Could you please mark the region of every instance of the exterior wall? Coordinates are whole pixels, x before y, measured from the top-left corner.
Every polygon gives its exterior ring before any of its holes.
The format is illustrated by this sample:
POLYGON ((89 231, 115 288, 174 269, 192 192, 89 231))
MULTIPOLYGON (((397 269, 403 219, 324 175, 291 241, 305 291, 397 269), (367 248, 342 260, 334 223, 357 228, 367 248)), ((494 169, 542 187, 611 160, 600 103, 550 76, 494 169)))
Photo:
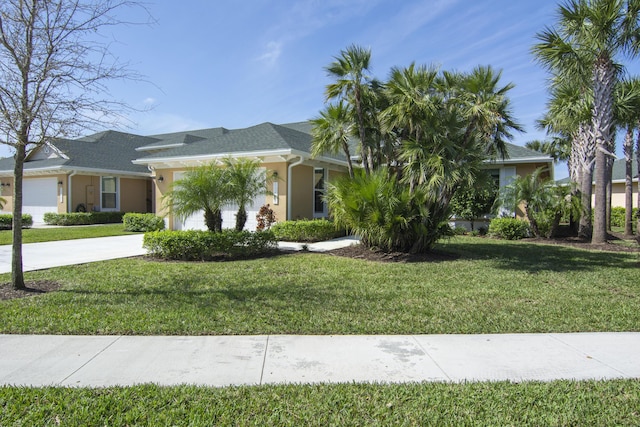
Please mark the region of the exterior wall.
MULTIPOLYGON (((612 196, 611 207, 625 207, 625 183, 612 183, 612 196)), ((632 188, 633 190, 633 194, 632 199, 634 208, 638 206, 638 182, 633 182, 632 188)), ((595 206, 595 185, 593 185, 592 190, 592 206, 595 206)))
POLYGON ((279 163, 264 163, 262 166, 266 168, 268 174, 272 174, 277 173, 277 176, 272 183, 268 184, 268 189, 272 194, 267 195, 266 202, 275 213, 276 221, 282 221, 286 220, 287 212, 287 202, 288 198, 287 191, 287 165, 284 161, 279 163), (277 192, 273 189, 277 187, 277 192))
POLYGON ((151 211, 151 200, 152 194, 151 185, 148 179, 120 178, 120 211, 125 212, 134 212, 145 213, 151 211))
POLYGON ((314 217, 313 208, 313 179, 314 167, 307 165, 300 165, 292 168, 292 202, 291 217, 286 220, 305 219, 311 219, 314 217))
POLYGON ((80 175, 71 176, 71 201, 70 212, 77 212, 80 204, 84 205, 87 212, 90 212, 95 209, 99 209, 100 205, 100 176, 80 175))
POLYGON ((2 208, 2 212, 11 213, 13 209, 13 199, 14 179, 11 177, 0 178, 0 196, 6 201, 2 208))
MULTIPOLYGON (((549 167, 548 163, 538 163, 534 164, 515 164, 516 170, 516 174, 523 177, 532 173, 539 167, 549 167)), ((547 172, 542 174, 542 177, 549 177, 551 173, 547 172)))

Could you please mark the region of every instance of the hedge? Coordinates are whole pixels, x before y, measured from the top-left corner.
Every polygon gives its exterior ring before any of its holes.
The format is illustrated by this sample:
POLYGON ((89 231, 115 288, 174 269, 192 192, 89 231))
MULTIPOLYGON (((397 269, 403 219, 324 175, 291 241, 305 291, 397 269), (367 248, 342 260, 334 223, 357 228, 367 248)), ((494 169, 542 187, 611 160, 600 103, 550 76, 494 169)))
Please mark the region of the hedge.
POLYGON ((254 232, 246 231, 224 230, 219 233, 195 230, 179 231, 164 230, 145 233, 143 241, 143 247, 148 250, 149 256, 170 260, 199 261, 208 261, 223 258, 230 258, 259 255, 271 252, 277 248, 277 242, 272 231, 266 231, 254 232))
POLYGON ((165 223, 163 218, 151 213, 126 213, 123 217, 122 222, 126 231, 139 232, 147 232, 164 230, 165 226, 165 223))
POLYGON ((304 242, 315 242, 329 240, 338 237, 345 236, 346 232, 342 229, 337 229, 334 223, 325 219, 317 219, 315 220, 302 220, 286 221, 277 223, 272 226, 271 230, 274 234, 277 240, 283 241, 304 242))
POLYGON ((517 240, 530 236, 530 228, 529 223, 523 220, 512 218, 496 218, 491 220, 488 231, 489 235, 509 240, 517 240))
MULTIPOLYGON (((623 207, 612 207, 611 212, 611 226, 620 227, 625 227, 625 217, 626 209, 623 207)), ((633 207, 632 212, 632 217, 635 221, 638 217, 638 209, 633 207)))
MULTIPOLYGON (((0 214, 0 230, 8 230, 12 229, 13 223, 13 218, 12 214, 0 214)), ((22 214, 22 228, 30 228, 33 224, 33 220, 31 214, 22 214)))
POLYGON ((118 223, 122 222, 124 212, 90 212, 86 213, 82 212, 64 213, 55 213, 49 212, 44 214, 44 221, 46 224, 63 226, 80 225, 118 223))

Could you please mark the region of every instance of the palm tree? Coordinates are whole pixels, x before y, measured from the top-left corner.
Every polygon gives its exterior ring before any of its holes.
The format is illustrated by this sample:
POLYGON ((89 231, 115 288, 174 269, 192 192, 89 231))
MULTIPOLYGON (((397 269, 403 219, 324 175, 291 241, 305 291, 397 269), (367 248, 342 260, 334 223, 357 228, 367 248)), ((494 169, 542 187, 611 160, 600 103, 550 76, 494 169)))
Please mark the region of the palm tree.
POLYGON ((616 121, 621 126, 626 127, 626 132, 623 145, 623 149, 625 157, 625 236, 633 236, 633 221, 632 212, 633 206, 632 169, 633 153, 634 155, 633 138, 635 129, 639 127, 640 113, 640 79, 634 78, 622 81, 617 87, 615 95, 616 103, 616 121))
POLYGON ((572 187, 573 197, 581 199, 581 206, 577 235, 584 238, 590 238, 592 233, 592 205, 593 173, 595 161, 595 149, 594 140, 590 137, 592 101, 592 90, 577 79, 570 80, 561 75, 554 77, 550 90, 551 96, 544 117, 538 121, 539 128, 546 129, 547 133, 563 140, 568 140, 570 145, 569 156, 567 160, 570 180, 574 183, 572 187))
POLYGON ((192 169, 186 172, 183 178, 172 183, 170 191, 164 195, 165 204, 176 217, 182 220, 197 212, 204 211, 204 220, 209 231, 218 232, 222 231, 222 222, 221 207, 230 201, 231 197, 228 174, 226 170, 214 164, 210 164, 192 169))
POLYGON ((310 120, 313 126, 312 131, 313 138, 311 155, 315 157, 324 153, 330 153, 335 154, 342 150, 347 160, 349 175, 352 179, 354 175, 349 143, 354 126, 351 116, 351 111, 341 100, 339 103, 327 105, 326 110, 320 113, 320 117, 310 120))
POLYGON ((576 78, 590 77, 593 90, 593 104, 591 122, 595 146, 596 194, 595 213, 592 243, 605 243, 607 238, 606 222, 608 157, 613 156, 609 147, 612 140, 613 112, 613 92, 621 69, 616 63, 617 57, 624 55, 631 57, 637 56, 640 46, 640 28, 638 21, 640 14, 640 0, 569 0, 559 8, 560 15, 558 24, 559 30, 548 29, 537 36, 542 42, 534 47, 534 51, 541 62, 551 69, 576 78))
POLYGON ((328 85, 325 92, 327 100, 336 99, 341 99, 349 103, 353 106, 360 143, 363 166, 367 174, 373 169, 373 149, 367 144, 364 107, 363 102, 364 92, 370 79, 367 73, 369 69, 371 51, 356 45, 351 45, 346 50, 342 50, 340 56, 334 57, 335 61, 325 68, 329 75, 336 78, 336 82, 328 85))
POLYGON ((247 215, 246 208, 257 196, 261 195, 268 194, 267 185, 267 178, 265 172, 260 169, 261 161, 243 158, 237 159, 225 158, 223 162, 226 167, 226 174, 228 181, 229 195, 229 199, 238 205, 235 229, 242 232, 247 220, 247 215))

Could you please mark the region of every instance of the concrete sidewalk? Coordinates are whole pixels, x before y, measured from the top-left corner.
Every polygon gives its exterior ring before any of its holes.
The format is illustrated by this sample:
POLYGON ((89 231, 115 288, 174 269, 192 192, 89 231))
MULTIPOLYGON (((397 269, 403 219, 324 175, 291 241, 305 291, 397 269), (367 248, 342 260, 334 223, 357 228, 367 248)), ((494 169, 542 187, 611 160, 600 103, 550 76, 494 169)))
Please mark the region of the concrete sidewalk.
POLYGON ((281 383, 328 383, 373 382, 395 383, 432 381, 451 382, 476 381, 527 380, 640 378, 640 333, 570 333, 563 334, 430 335, 400 336, 295 336, 280 335, 260 336, 62 336, 0 335, 0 384, 28 386, 69 386, 96 387, 150 383, 165 385, 191 384, 211 386, 250 385, 281 383))
MULTIPOLYGON (((70 265, 143 255, 148 252, 142 247, 143 239, 143 234, 94 238, 23 244, 23 271, 30 271, 70 265)), ((298 251, 306 248, 310 251, 321 252, 359 243, 354 237, 345 237, 324 242, 306 244, 291 242, 278 242, 279 248, 283 250, 298 251)), ((11 271, 11 245, 0 245, 0 273, 7 273, 11 271)))

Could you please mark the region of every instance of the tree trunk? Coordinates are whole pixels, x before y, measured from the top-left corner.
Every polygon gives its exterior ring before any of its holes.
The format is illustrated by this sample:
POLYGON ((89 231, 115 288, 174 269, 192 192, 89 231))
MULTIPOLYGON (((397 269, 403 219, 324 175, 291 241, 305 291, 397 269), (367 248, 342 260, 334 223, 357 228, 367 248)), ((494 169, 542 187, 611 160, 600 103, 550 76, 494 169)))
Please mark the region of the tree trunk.
MULTIPOLYGON (((22 254, 22 219, 23 197, 23 170, 26 153, 25 144, 19 143, 16 148, 16 152, 14 156, 15 161, 14 170, 13 207, 12 236, 13 240, 12 247, 11 271, 12 283, 14 289, 25 289, 22 254)), ((27 139, 25 135, 24 142, 27 139)))
POLYGON ((636 177, 637 179, 637 206, 638 210, 636 214, 636 233, 638 238, 638 242, 640 245, 640 130, 636 142, 636 150, 637 171, 638 173, 636 177))
POLYGON ((609 157, 607 160, 607 165, 606 198, 607 202, 606 207, 606 230, 611 232, 611 215, 612 193, 612 176, 613 160, 609 157))
POLYGON ((350 153, 349 147, 347 143, 343 143, 342 145, 343 151, 347 159, 348 171, 350 178, 354 178, 353 166, 351 158, 350 153))
POLYGON ((607 239, 606 219, 607 207, 607 194, 606 189, 608 173, 609 142, 613 116, 612 111, 612 98, 614 79, 614 71, 612 61, 606 56, 598 57, 594 67, 593 78, 594 101, 592 121, 593 125, 592 130, 594 134, 596 144, 595 163, 595 206, 593 230, 591 244, 598 244, 606 243, 607 239))
POLYGON ((633 147, 633 127, 629 126, 625 137, 624 144, 625 166, 625 231, 624 233, 627 238, 633 236, 633 223, 632 212, 633 206, 632 169, 633 147))
POLYGON ((241 231, 243 230, 247 220, 247 214, 246 209, 242 205, 238 210, 237 214, 236 215, 236 223, 235 227, 236 231, 241 231))
POLYGON ((592 233, 592 223, 591 219, 593 183, 593 167, 586 167, 583 171, 580 185, 581 201, 581 215, 579 225, 578 236, 584 238, 590 238, 592 233))

